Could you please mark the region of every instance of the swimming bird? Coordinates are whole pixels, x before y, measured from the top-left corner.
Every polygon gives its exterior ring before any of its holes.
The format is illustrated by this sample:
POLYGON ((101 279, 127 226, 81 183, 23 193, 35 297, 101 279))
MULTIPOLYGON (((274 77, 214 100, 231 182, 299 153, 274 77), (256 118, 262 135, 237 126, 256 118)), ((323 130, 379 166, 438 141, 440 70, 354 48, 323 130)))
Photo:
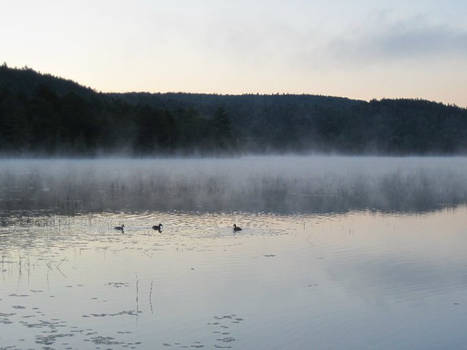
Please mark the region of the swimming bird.
POLYGON ((243 229, 235 224, 233 226, 233 231, 235 232, 240 231, 243 229))
POLYGON ((160 223, 158 224, 160 225, 156 225, 152 226, 153 229, 160 232, 161 234, 163 225, 160 223))
POLYGON ((120 225, 122 226, 117 226, 113 228, 116 230, 118 230, 124 232, 124 224, 120 225))

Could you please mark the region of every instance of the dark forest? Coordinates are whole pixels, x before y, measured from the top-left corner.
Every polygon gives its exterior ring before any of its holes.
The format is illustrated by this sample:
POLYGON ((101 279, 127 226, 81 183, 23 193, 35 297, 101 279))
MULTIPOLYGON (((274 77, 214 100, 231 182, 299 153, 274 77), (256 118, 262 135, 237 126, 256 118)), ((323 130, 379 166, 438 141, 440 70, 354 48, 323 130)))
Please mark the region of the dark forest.
POLYGON ((404 155, 421 154, 465 154, 467 150, 467 109, 418 99, 388 99, 365 101, 334 97, 311 95, 262 95, 258 94, 230 95, 177 93, 100 93, 71 81, 40 73, 26 67, 21 69, 9 68, 5 63, 0 69, 0 153, 6 156, 26 155, 47 156, 90 156, 120 154, 135 156, 206 155, 235 155, 247 153, 323 152, 327 153, 404 155))

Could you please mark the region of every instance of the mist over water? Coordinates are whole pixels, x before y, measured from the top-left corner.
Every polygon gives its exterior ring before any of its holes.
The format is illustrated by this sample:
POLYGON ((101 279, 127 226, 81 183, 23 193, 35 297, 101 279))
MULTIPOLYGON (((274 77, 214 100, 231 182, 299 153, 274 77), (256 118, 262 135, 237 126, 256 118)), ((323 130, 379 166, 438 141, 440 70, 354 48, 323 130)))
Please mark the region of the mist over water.
POLYGON ((256 212, 285 213, 333 213, 360 210, 391 212, 422 212, 467 204, 467 157, 440 158, 436 157, 351 157, 329 156, 281 156, 251 157, 216 159, 111 159, 81 160, 0 160, 0 208, 3 212, 20 211, 47 211, 70 214, 107 211, 145 211, 256 212))
POLYGON ((248 157, 225 159, 138 159, 54 160, 0 160, 0 348, 17 349, 178 349, 182 348, 277 349, 460 349, 466 344, 467 303, 465 269, 467 262, 465 251, 467 200, 467 158, 407 157, 403 158, 319 156, 248 157), (163 222, 163 232, 151 228, 163 222), (232 231, 235 222, 243 231, 232 231), (125 224, 124 233, 114 226, 125 224))

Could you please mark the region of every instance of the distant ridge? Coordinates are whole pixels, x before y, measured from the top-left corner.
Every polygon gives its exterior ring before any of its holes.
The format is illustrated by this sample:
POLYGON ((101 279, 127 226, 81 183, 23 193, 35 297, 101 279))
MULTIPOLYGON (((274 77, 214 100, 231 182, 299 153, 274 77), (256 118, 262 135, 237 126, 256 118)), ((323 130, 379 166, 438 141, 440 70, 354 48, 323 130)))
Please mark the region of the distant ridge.
POLYGON ((117 153, 130 155, 217 154, 304 152, 333 152, 349 154, 464 154, 467 150, 467 109, 419 99, 388 99, 365 101, 330 96, 287 94, 266 95, 256 94, 229 95, 187 93, 100 93, 69 80, 37 72, 29 68, 10 68, 5 64, 0 67, 0 153, 14 155, 24 154, 93 156, 117 153))
POLYGON ((16 93, 22 93, 28 95, 32 95, 40 85, 47 86, 52 91, 58 95, 63 95, 72 92, 84 96, 90 96, 96 93, 93 89, 81 85, 71 80, 65 79, 48 74, 40 73, 28 67, 19 68, 10 68, 4 63, 0 68, 0 89, 6 89, 16 93))

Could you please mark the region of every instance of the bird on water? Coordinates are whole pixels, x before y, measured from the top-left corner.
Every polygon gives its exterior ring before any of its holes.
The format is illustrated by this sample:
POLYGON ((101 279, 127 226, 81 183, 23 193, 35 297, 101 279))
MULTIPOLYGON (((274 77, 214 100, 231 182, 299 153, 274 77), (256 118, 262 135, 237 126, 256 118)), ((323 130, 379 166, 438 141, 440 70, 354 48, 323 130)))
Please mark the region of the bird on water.
POLYGON ((118 231, 124 232, 124 224, 120 225, 122 226, 117 226, 113 228, 116 230, 120 230, 118 231))
POLYGON ((161 233, 162 232, 162 228, 163 226, 160 222, 159 225, 156 225, 152 226, 152 230, 153 229, 161 233))
POLYGON ((236 232, 240 231, 243 229, 235 224, 233 226, 233 231, 236 232))

